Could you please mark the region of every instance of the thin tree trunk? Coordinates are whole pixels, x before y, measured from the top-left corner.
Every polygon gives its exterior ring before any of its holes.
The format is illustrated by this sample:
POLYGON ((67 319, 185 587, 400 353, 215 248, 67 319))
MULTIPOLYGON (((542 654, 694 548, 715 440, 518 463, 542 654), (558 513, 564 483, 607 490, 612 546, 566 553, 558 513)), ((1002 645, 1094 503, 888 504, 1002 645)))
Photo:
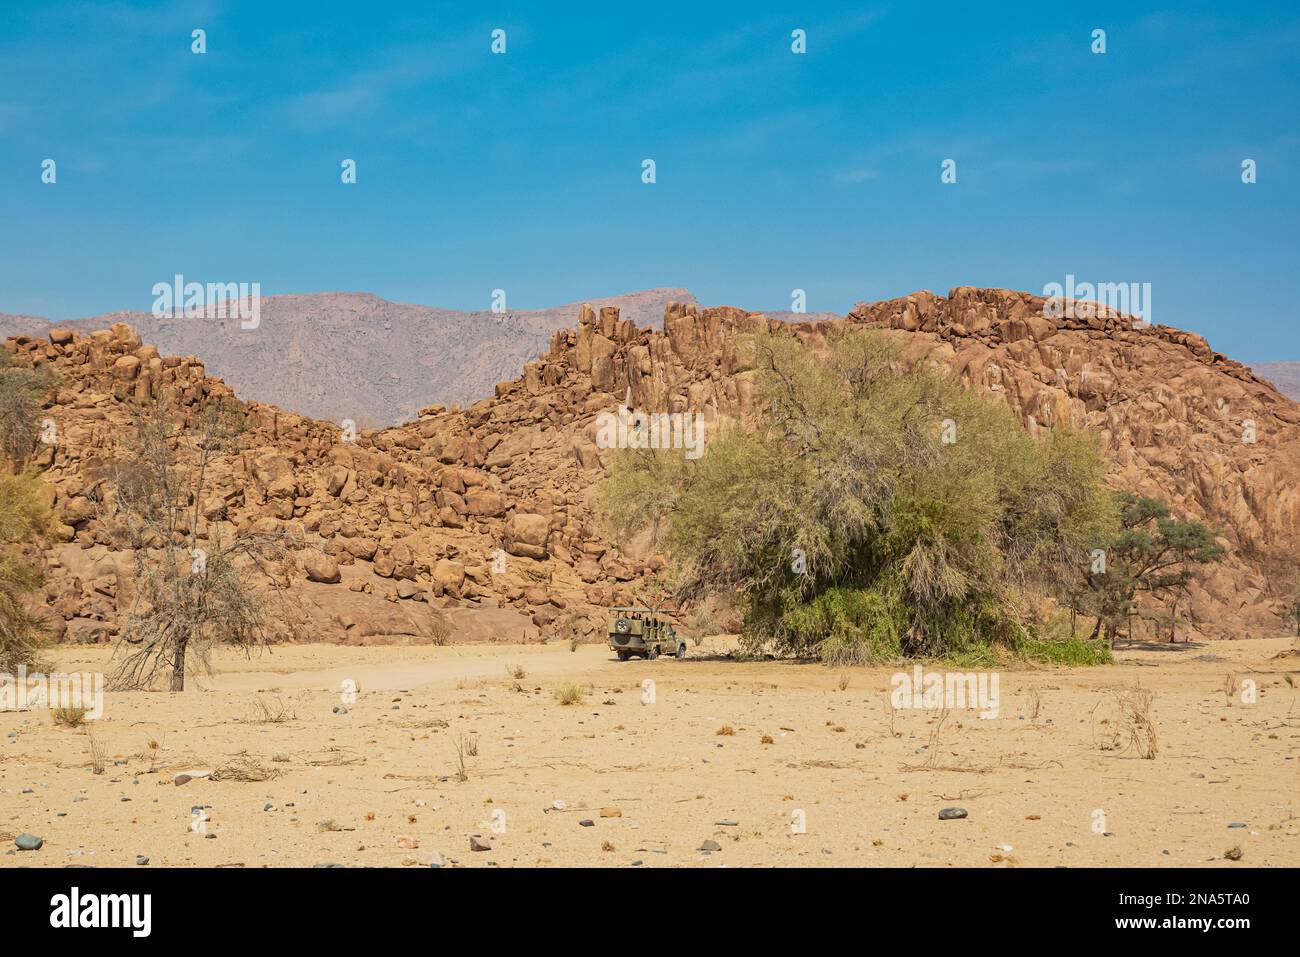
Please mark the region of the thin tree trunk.
POLYGON ((174 654, 170 690, 174 692, 184 691, 186 647, 185 643, 179 643, 174 654))

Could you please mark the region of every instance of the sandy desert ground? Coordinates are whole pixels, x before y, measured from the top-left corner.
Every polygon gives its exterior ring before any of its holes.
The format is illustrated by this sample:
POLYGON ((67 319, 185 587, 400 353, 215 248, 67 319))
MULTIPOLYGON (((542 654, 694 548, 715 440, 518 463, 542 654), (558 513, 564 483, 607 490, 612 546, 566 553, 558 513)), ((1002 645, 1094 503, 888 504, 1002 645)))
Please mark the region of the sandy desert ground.
MULTIPOLYGON (((687 659, 619 662, 601 646, 468 644, 443 647, 282 646, 249 660, 222 655, 213 674, 183 693, 108 694, 102 718, 78 729, 56 726, 48 710, 0 714, 0 866, 430 866, 1057 866, 1175 866, 1268 867, 1300 865, 1300 689, 1300 659, 1291 638, 1121 651, 1117 666, 1087 669, 1020 666, 1000 672, 999 717, 981 720, 973 711, 950 711, 932 745, 938 712, 890 709, 891 667, 834 670, 819 665, 727 660, 722 638, 709 640, 687 659), (1151 690, 1160 752, 1152 759, 1098 748, 1113 688, 1136 684, 1151 690), (241 769, 260 781, 202 777, 175 784, 179 772, 241 769), (587 687, 584 703, 561 706, 553 692, 568 682, 587 687), (15 851, 13 838, 24 831, 44 838, 41 850, 15 851), (340 689, 347 678, 360 687, 355 702, 344 705, 340 689), (1241 702, 1244 679, 1257 683, 1258 703, 1241 702), (92 768, 91 739, 104 751, 102 774, 92 768), (966 808, 965 819, 939 820, 941 808, 966 808), (478 752, 465 755, 462 781, 456 744, 478 752)), ((61 670, 103 670, 109 650, 71 646, 56 653, 61 670)))

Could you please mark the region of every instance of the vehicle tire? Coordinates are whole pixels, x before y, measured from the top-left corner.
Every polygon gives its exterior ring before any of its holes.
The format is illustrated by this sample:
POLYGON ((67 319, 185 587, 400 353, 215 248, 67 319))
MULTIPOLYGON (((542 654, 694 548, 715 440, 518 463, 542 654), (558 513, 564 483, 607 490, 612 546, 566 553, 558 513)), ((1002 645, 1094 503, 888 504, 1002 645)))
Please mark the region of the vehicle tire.
POLYGON ((676 657, 679 660, 684 660, 687 656, 687 645, 684 643, 680 643, 677 648, 676 657))
POLYGON ((618 660, 622 661, 626 661, 630 658, 630 653, 625 650, 617 650, 618 660))

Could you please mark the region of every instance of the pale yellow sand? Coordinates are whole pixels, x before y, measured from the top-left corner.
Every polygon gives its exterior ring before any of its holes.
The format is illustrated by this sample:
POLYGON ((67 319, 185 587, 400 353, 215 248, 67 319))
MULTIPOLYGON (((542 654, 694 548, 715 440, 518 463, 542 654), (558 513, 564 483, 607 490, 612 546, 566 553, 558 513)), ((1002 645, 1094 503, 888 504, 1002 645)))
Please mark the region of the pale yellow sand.
MULTIPOLYGON (((923 769, 935 712, 889 710, 891 668, 835 670, 816 665, 707 659, 727 642, 718 638, 686 661, 619 662, 603 647, 473 645, 365 648, 316 645, 281 647, 249 661, 221 654, 215 673, 184 693, 110 694, 91 731, 109 756, 104 774, 92 773, 87 731, 55 727, 48 712, 0 713, 0 866, 133 865, 141 854, 152 866, 427 865, 437 853, 447 866, 581 865, 646 866, 852 865, 995 866, 1000 855, 1024 866, 1300 866, 1300 701, 1284 675, 1300 676, 1292 639, 1254 640, 1122 653, 1117 667, 1086 669, 1019 668, 1000 672, 1000 716, 950 713, 932 763, 966 770, 923 769), (1160 751, 1153 760, 1098 750, 1095 705, 1107 699, 1105 688, 1137 682, 1154 691, 1160 751), (218 768, 242 754, 279 774, 269 781, 196 780, 174 786, 178 770, 218 768), (552 692, 568 681, 590 686, 585 704, 561 707, 552 692), (294 715, 280 724, 254 720, 257 698, 294 715), (43 850, 5 855, 21 831, 45 838, 43 850), (478 755, 465 757, 468 781, 456 779, 460 736, 477 741, 478 755), (347 677, 361 688, 346 714, 332 714, 347 677), (210 805, 207 836, 190 830, 193 805, 210 805), (1241 703, 1241 680, 1249 678, 1261 689, 1257 704, 1241 703), (955 804, 970 811, 967 820, 939 821, 938 810, 955 804), (654 681, 654 703, 642 704, 644 679, 654 681), (517 691, 506 664, 525 669, 517 691), (1239 863, 1223 859, 1234 845, 1245 854, 1239 863), (474 833, 492 850, 470 852, 474 833), (708 839, 722 846, 710 855, 697 850, 708 839), (1223 689, 1230 674, 1237 690, 1230 702, 1223 689), (792 833, 801 811, 806 833, 792 833)), ((104 669, 107 649, 62 648, 55 657, 63 670, 104 669)))

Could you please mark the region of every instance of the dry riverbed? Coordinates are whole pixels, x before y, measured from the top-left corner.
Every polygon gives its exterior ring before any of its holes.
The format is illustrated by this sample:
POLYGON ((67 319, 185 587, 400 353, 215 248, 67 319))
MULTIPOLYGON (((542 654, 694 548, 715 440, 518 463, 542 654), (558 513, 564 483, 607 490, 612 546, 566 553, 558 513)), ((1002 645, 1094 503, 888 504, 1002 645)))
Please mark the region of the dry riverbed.
MULTIPOLYGON (((183 693, 106 694, 102 717, 79 728, 57 727, 48 711, 0 712, 0 866, 110 866, 576 866, 1296 866, 1300 864, 1300 715, 1300 658, 1289 638, 1122 651, 1114 668, 1017 667, 999 672, 998 715, 891 707, 892 668, 829 669, 818 665, 728 660, 726 639, 714 639, 686 659, 620 662, 600 646, 467 644, 444 647, 287 646, 252 658, 218 655, 214 673, 183 693), (1111 745, 1122 720, 1112 689, 1149 689, 1158 752, 1150 759, 1111 745), (555 691, 573 683, 585 690, 581 703, 561 705, 555 691), (41 838, 40 850, 16 850, 20 833, 41 838), (961 808, 967 816, 940 820, 945 808, 961 808)), ((108 650, 69 646, 54 656, 63 671, 104 670, 108 650)))

